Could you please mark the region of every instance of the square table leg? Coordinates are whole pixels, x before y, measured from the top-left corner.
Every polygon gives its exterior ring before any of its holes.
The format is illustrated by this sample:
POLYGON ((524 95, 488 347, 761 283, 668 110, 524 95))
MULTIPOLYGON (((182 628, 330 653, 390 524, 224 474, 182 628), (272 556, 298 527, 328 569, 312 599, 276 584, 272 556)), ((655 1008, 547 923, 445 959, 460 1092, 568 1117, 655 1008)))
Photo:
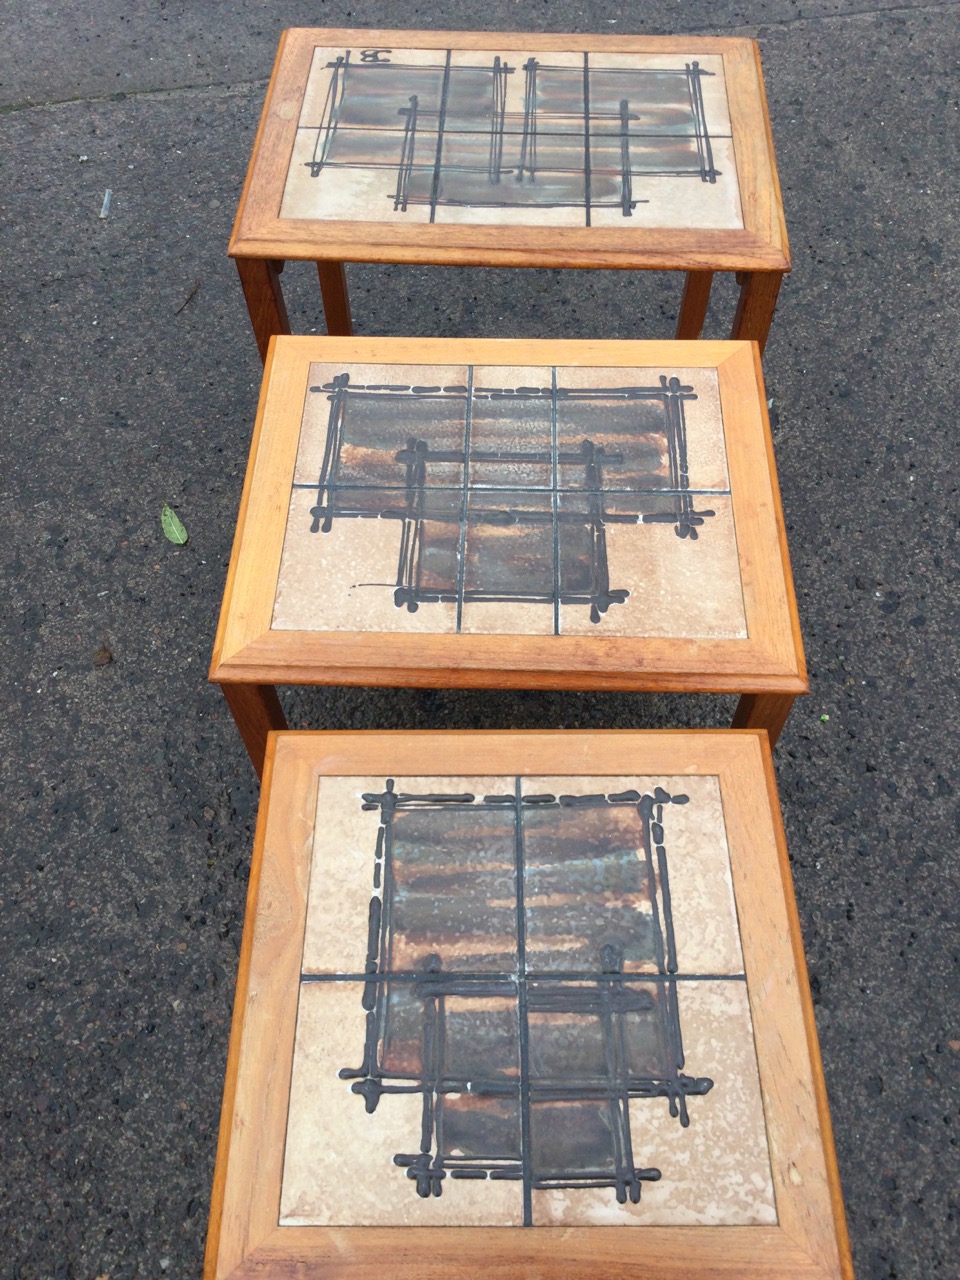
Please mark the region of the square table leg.
POLYGON ((759 344, 761 355, 765 346, 784 273, 777 271, 738 272, 736 276, 740 292, 731 334, 731 339, 754 340, 759 344))
POLYGON ((685 284, 676 331, 676 340, 695 340, 700 338, 707 311, 714 272, 710 271, 691 271, 686 274, 685 284))
POLYGON ((234 682, 221 682, 221 688, 258 775, 262 778, 268 733, 272 730, 286 730, 288 725, 274 686, 269 684, 253 684, 234 682))
POLYGON ((743 694, 740 699, 732 723, 732 729, 766 729, 771 747, 775 744, 788 716, 795 698, 795 694, 743 694))
POLYGON ((316 261, 328 335, 351 336, 353 331, 344 265, 342 262, 328 261, 316 261))
POLYGON ((279 334, 289 334, 291 329, 279 279, 284 263, 278 260, 236 258, 236 262, 261 358, 265 363, 270 337, 279 334))

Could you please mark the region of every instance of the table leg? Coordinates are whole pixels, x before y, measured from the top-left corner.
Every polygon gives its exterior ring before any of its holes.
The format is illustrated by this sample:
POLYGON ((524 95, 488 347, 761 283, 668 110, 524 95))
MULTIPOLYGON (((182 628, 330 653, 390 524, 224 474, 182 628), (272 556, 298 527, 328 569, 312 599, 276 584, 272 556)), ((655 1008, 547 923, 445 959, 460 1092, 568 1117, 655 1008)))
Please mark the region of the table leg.
POLYGON ((279 278, 284 265, 282 261, 238 258, 236 262, 261 357, 265 363, 270 338, 277 334, 289 334, 291 330, 279 278))
POLYGON ((353 332, 344 265, 342 262, 326 261, 317 261, 317 267, 328 335, 350 336, 353 332))
POLYGON ((221 682, 221 688, 258 775, 262 778, 268 733, 272 730, 285 730, 288 726, 274 686, 267 684, 251 684, 235 682, 221 682))
POLYGON ((783 272, 773 271, 737 272, 737 281, 740 286, 739 299, 731 334, 732 339, 757 340, 762 354, 766 343, 783 276, 783 272))
POLYGON ((743 694, 740 698, 732 724, 734 729, 755 728, 767 729, 771 747, 775 745, 787 718, 795 698, 794 694, 743 694))
POLYGON ((706 316, 714 273, 710 271, 691 271, 686 274, 685 284, 676 331, 676 340, 695 340, 700 338, 706 316))

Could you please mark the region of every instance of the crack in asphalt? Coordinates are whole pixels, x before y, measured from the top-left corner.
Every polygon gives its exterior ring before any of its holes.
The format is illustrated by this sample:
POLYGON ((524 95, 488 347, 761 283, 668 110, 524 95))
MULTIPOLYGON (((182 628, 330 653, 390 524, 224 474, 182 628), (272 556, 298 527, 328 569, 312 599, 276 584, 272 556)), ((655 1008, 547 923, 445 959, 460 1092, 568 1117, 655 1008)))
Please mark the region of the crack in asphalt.
POLYGON ((82 104, 119 102, 147 97, 164 98, 219 92, 224 96, 246 92, 258 88, 263 89, 269 82, 269 76, 252 80, 228 83, 214 82, 203 85, 187 85, 153 89, 149 88, 96 95, 81 95, 60 99, 49 99, 0 105, 0 116, 13 114, 23 111, 37 110, 82 104))
POLYGON ((688 29, 684 34, 693 35, 714 34, 751 29, 787 28, 803 24, 811 24, 842 21, 867 17, 879 17, 909 13, 921 13, 957 9, 956 0, 944 0, 939 3, 867 8, 853 11, 805 15, 801 14, 795 17, 778 19, 773 18, 746 24, 735 24, 725 28, 710 26, 688 29))
MULTIPOLYGON (((867 8, 849 12, 806 15, 721 27, 715 25, 687 28, 686 35, 720 35, 760 29, 788 28, 804 24, 814 24, 880 17, 948 11, 956 9, 958 0, 944 0, 940 3, 910 5, 906 4, 885 8, 867 8)), ((0 116, 31 110, 89 103, 104 103, 144 97, 160 97, 194 93, 207 93, 219 90, 226 94, 239 93, 268 85, 269 76, 252 80, 230 83, 214 82, 204 85, 187 85, 153 89, 149 88, 98 95, 80 95, 61 99, 29 100, 8 104, 0 104, 0 116)), ((617 32, 625 36, 638 33, 617 32)))

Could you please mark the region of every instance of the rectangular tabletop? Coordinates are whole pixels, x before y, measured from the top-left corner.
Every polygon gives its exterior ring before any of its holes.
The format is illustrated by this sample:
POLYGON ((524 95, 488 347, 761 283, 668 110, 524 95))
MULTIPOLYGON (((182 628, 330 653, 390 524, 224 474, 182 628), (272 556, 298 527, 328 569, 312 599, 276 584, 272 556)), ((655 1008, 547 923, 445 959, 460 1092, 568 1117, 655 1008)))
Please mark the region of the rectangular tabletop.
POLYGON ((756 349, 751 343, 616 343, 279 337, 269 357, 211 673, 217 681, 507 687, 604 688, 798 693, 807 685, 756 349))
POLYGON ((282 38, 230 246, 235 257, 472 264, 788 271, 789 255, 757 46, 745 39, 319 29, 290 29, 282 38))
POLYGON ((742 1280, 838 1280, 851 1274, 822 1074, 768 746, 760 733, 301 733, 272 735, 252 869, 217 1163, 206 1271, 209 1280, 266 1273, 396 1277, 536 1276, 610 1280, 635 1272, 665 1280, 699 1276, 742 1280))

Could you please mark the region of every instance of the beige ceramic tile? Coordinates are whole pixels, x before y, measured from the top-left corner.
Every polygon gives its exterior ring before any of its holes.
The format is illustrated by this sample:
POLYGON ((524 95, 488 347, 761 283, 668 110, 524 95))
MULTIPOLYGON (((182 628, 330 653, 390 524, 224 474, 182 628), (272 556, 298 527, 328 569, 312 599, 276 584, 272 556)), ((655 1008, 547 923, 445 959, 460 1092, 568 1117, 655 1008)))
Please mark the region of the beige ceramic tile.
MULTIPOLYGON (((379 795, 385 791, 386 777, 326 777, 320 778, 309 880, 308 905, 302 970, 312 974, 358 974, 365 971, 370 900, 379 893, 374 888, 374 870, 381 817, 379 808, 364 810, 363 794, 379 795)), ((394 781, 397 795, 466 794, 481 797, 512 792, 513 778, 485 777, 450 778, 397 776, 394 781)))
POLYGON ((659 787, 672 796, 688 796, 688 802, 663 805, 663 845, 666 855, 679 971, 687 974, 740 975, 744 970, 719 781, 715 776, 659 775, 655 777, 622 776, 616 777, 529 776, 523 779, 524 794, 560 795, 574 793, 616 795, 635 790, 642 795, 654 795, 659 787))
POLYGON ((630 1128, 635 1166, 660 1169, 660 1181, 644 1182, 640 1203, 619 1205, 610 1191, 593 1189, 534 1191, 534 1224, 559 1226, 588 1225, 620 1226, 749 1225, 774 1224, 777 1220, 752 1027, 745 984, 739 981, 679 983, 678 1000, 687 1074, 714 1081, 708 1094, 687 1098, 690 1123, 686 1129, 670 1116, 666 1099, 630 1100, 630 1128))
MULTIPOLYGON (((718 374, 715 369, 673 366, 625 367, 556 367, 558 389, 650 388, 659 391, 663 378, 669 383, 675 377, 682 388, 691 388, 690 398, 684 398, 683 411, 686 432, 687 473, 690 486, 697 489, 728 490, 729 482, 718 374)), ((662 460, 663 472, 668 475, 665 453, 662 460)), ((615 476, 617 468, 611 467, 608 475, 615 476)))
POLYGON ((549 605, 510 602, 493 604, 484 602, 465 604, 460 634, 517 635, 551 635, 553 631, 553 614, 549 605))
MULTIPOLYGON (((435 223, 516 226, 586 226, 587 222, 583 169, 582 52, 454 51, 441 152, 443 171, 435 186, 433 161, 438 151, 436 126, 445 54, 442 50, 367 51, 381 66, 363 65, 361 50, 350 50, 346 72, 332 66, 347 50, 316 49, 280 209, 281 217, 315 220, 343 219, 412 225, 431 221, 431 197, 436 198, 435 223), (535 152, 524 139, 526 77, 523 68, 535 58, 540 91, 535 152), (495 60, 513 69, 501 78, 503 125, 498 150, 489 146, 495 60), (339 113, 336 128, 328 128, 334 103, 339 113)), ((712 181, 702 179, 684 68, 695 60, 679 55, 589 54, 591 98, 590 225, 612 227, 742 228, 743 222, 721 57, 699 57, 703 113, 711 141, 712 181), (629 102, 631 173, 628 214, 623 207, 620 94, 629 102), (631 69, 662 74, 622 80, 631 69), (673 81, 662 72, 677 71, 673 81)))
POLYGON ((725 497, 711 496, 697 499, 697 510, 712 512, 697 529, 697 540, 677 538, 673 524, 645 524, 638 526, 608 523, 605 531, 610 589, 630 592, 625 602, 612 604, 600 624, 594 624, 584 606, 561 604, 560 632, 566 635, 607 635, 733 639, 747 636, 736 534, 731 501, 725 497))
MULTIPOLYGON (((309 366, 308 379, 294 477, 295 483, 316 485, 322 472, 331 408, 331 390, 326 390, 336 378, 348 374, 350 388, 386 385, 407 387, 422 386, 461 387, 466 385, 468 373, 466 366, 405 365, 367 364, 353 363, 349 365, 314 362, 309 366)), ((407 436, 400 421, 392 437, 384 442, 385 447, 405 448, 407 436)), ((389 426, 390 418, 384 414, 385 426, 389 426)))
POLYGON ((456 605, 440 601, 421 604, 415 613, 396 605, 395 596, 400 540, 401 522, 391 518, 335 520, 330 531, 310 534, 311 510, 317 501, 315 491, 298 489, 292 495, 272 621, 274 630, 405 632, 442 634, 456 631, 456 605))
POLYGON ((424 1200, 417 1196, 415 1184, 393 1160, 396 1154, 417 1154, 420 1142, 422 1101, 418 1093, 384 1095, 373 1115, 366 1113, 364 1099, 351 1091, 351 1081, 339 1078, 340 1069, 358 1069, 362 1060, 366 1023, 361 982, 304 983, 301 987, 283 1174, 280 1225, 387 1225, 396 1226, 521 1225, 522 1201, 517 1182, 444 1180, 442 1196, 424 1200))

